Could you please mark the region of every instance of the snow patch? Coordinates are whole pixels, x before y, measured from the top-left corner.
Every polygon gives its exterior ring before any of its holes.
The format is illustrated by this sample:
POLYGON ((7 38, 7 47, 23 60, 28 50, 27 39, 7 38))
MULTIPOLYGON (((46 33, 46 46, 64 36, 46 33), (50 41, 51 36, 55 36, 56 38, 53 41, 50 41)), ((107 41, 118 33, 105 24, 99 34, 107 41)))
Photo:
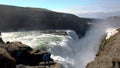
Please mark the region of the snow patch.
POLYGON ((109 38, 119 32, 114 28, 110 28, 106 30, 107 35, 106 40, 109 39, 109 38))

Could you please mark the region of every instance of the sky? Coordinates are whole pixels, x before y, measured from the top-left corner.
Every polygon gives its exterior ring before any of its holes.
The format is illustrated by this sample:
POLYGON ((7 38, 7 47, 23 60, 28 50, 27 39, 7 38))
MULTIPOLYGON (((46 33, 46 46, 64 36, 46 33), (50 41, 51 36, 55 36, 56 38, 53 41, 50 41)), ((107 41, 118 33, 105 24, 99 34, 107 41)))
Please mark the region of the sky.
POLYGON ((7 5, 12 5, 16 6, 29 7, 44 8, 55 11, 60 12, 71 13, 81 17, 105 17, 117 15, 120 15, 119 12, 120 14, 120 0, 0 0, 0 4, 7 5))

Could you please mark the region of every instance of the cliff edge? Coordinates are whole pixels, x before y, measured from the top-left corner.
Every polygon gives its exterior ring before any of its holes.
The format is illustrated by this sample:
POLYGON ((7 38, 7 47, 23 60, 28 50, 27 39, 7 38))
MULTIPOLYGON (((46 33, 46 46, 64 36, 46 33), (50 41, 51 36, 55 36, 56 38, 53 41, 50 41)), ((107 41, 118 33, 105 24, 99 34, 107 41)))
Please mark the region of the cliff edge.
POLYGON ((95 60, 89 63, 88 64, 86 67, 87 68, 120 68, 120 29, 116 29, 118 30, 118 33, 117 33, 113 36, 106 40, 104 39, 102 43, 99 48, 99 50, 96 56, 95 60))

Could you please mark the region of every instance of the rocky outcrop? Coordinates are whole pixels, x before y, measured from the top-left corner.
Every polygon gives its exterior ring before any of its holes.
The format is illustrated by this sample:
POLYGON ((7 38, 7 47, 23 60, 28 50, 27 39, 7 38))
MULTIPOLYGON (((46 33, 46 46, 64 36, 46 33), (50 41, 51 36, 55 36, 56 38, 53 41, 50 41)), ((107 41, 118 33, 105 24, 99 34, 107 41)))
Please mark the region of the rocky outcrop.
POLYGON ((26 45, 21 43, 22 42, 8 42, 10 43, 2 44, 1 43, 0 48, 5 49, 11 56, 12 57, 16 60, 16 64, 33 65, 31 66, 38 65, 39 65, 39 63, 43 61, 42 58, 44 54, 45 53, 47 53, 45 51, 37 50, 35 50, 30 47, 26 45))
POLYGON ((118 29, 118 33, 106 40, 104 40, 100 46, 99 50, 96 56, 95 60, 89 63, 86 68, 120 68, 120 29, 118 29))
POLYGON ((15 59, 10 56, 7 52, 8 51, 3 50, 5 49, 0 48, 0 68, 16 68, 16 66, 15 59))
POLYGON ((26 66, 21 64, 16 66, 18 68, 62 68, 61 64, 57 63, 56 64, 52 64, 50 67, 46 66, 47 67, 41 66, 26 66))
POLYGON ((93 19, 84 18, 80 18, 72 14, 62 13, 54 12, 46 9, 38 8, 31 8, 25 7, 27 8, 20 7, 10 6, 0 5, 0 31, 19 31, 34 30, 57 30, 55 29, 60 30, 72 30, 76 31, 76 32, 79 36, 83 36, 88 25, 87 26, 87 22, 89 22, 93 20, 93 19))
MULTIPOLYGON (((20 42, 10 42, 4 43, 4 42, 1 37, 0 43, 1 41, 0 46, 0 68, 15 68, 15 67, 19 68, 23 67, 22 68, 32 67, 30 68, 40 68, 45 66, 43 65, 39 65, 44 62, 43 59, 43 55, 48 52, 45 51, 32 49, 32 48, 20 42)), ((51 58, 47 61, 50 61, 50 65, 56 66, 54 65, 56 64, 51 58)))

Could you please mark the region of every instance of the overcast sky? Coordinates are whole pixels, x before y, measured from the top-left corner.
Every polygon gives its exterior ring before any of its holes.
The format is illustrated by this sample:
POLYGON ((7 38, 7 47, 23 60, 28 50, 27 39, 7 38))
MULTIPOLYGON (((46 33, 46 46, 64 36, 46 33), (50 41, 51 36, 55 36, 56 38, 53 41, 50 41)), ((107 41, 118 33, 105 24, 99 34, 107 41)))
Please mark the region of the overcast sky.
POLYGON ((77 15, 81 17, 99 17, 97 18, 102 17, 114 16, 118 15, 119 17, 120 13, 120 0, 0 0, 0 4, 11 5, 20 6, 27 7, 31 7, 44 8, 55 11, 61 12, 72 13, 77 15))

